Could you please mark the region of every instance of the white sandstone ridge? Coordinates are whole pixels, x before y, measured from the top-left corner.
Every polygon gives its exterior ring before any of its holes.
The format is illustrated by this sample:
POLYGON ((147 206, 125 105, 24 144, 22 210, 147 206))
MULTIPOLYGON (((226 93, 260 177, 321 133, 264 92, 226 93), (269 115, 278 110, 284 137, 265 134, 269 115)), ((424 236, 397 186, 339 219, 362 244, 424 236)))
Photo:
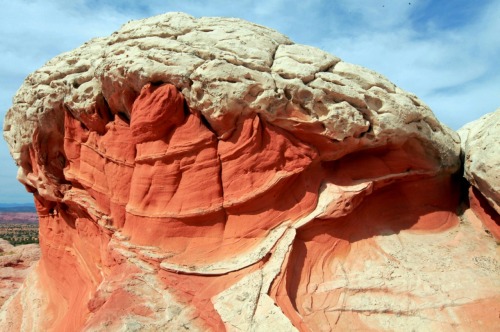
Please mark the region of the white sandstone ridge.
POLYGON ((271 29, 238 19, 206 17, 197 18, 181 13, 169 13, 139 21, 131 21, 109 37, 93 39, 76 49, 56 57, 28 76, 14 98, 14 102, 5 119, 4 134, 14 158, 26 171, 19 174, 21 181, 36 182, 36 179, 23 179, 29 171, 29 165, 21 165, 21 154, 27 154, 34 133, 56 135, 62 131, 60 119, 65 109, 90 129, 98 130, 105 125, 103 110, 130 118, 132 104, 142 87, 149 82, 173 83, 184 95, 191 109, 201 112, 220 138, 227 137, 235 127, 234 122, 242 115, 257 113, 268 122, 283 128, 299 136, 304 133, 333 147, 320 152, 323 160, 335 160, 361 147, 368 148, 390 144, 399 145, 409 138, 415 138, 435 152, 436 161, 443 169, 458 169, 459 142, 458 135, 438 122, 429 108, 414 95, 402 90, 377 73, 359 66, 344 62, 335 56, 314 47, 295 44, 285 36, 271 29))
POLYGON ((479 119, 467 124, 458 131, 461 138, 463 154, 464 154, 464 177, 483 194, 493 208, 500 214, 500 112, 500 108, 493 112, 485 115, 479 119))

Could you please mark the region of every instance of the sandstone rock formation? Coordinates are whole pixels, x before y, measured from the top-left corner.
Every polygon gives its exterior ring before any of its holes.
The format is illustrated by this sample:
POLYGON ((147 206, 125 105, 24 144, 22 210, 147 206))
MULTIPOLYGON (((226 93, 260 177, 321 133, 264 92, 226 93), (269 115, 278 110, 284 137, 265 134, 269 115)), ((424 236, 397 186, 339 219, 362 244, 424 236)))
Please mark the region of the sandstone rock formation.
POLYGON ((7 241, 0 238, 0 307, 21 287, 22 283, 31 269, 31 266, 39 260, 40 256, 40 250, 38 245, 34 244, 30 244, 18 246, 13 246, 7 241))
POLYGON ((500 108, 494 112, 487 114, 481 118, 464 126, 458 132, 461 137, 462 147, 464 158, 464 175, 471 185, 469 196, 473 210, 483 222, 488 230, 493 234, 496 239, 500 241, 500 147, 499 143, 500 139, 500 108))
POLYGON ((316 48, 296 44, 275 31, 240 20, 220 18, 200 18, 174 13, 128 23, 110 37, 95 39, 70 52, 58 56, 28 77, 18 92, 5 120, 4 135, 19 166, 19 180, 33 193, 40 218, 41 261, 20 292, 0 312, 0 325, 6 330, 146 330, 311 331, 335 330, 412 330, 490 330, 498 320, 500 287, 496 245, 471 213, 458 216, 460 191, 454 175, 461 168, 459 136, 438 122, 427 106, 414 95, 402 90, 377 73, 343 61, 316 48))

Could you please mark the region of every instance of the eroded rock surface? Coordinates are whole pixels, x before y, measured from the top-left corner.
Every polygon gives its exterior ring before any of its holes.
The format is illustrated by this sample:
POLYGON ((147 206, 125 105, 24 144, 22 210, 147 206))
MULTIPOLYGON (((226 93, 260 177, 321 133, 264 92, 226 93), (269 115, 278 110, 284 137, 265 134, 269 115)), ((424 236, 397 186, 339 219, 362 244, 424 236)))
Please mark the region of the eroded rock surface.
POLYGON ((483 222, 486 228, 500 241, 500 147, 499 143, 500 139, 500 108, 495 111, 485 115, 479 119, 468 124, 461 128, 458 132, 461 138, 464 161, 464 176, 472 186, 469 192, 469 196, 471 207, 478 216, 483 222))
POLYGON ((8 241, 0 238, 0 307, 19 289, 31 268, 40 258, 40 250, 38 244, 31 244, 16 246, 11 245, 8 241))
POLYGON ((296 44, 275 31, 240 20, 219 18, 199 18, 176 13, 128 23, 110 37, 95 39, 73 51, 58 56, 29 76, 16 95, 5 122, 4 135, 19 166, 19 179, 33 193, 40 218, 40 243, 43 256, 36 271, 29 276, 24 288, 0 314, 0 325, 11 331, 23 328, 45 330, 215 330, 293 330, 376 329, 454 330, 458 327, 487 331, 498 318, 499 276, 496 244, 465 215, 458 218, 459 188, 452 175, 460 169, 460 145, 458 135, 438 122, 427 106, 415 96, 402 90, 377 73, 342 61, 316 48, 296 44))

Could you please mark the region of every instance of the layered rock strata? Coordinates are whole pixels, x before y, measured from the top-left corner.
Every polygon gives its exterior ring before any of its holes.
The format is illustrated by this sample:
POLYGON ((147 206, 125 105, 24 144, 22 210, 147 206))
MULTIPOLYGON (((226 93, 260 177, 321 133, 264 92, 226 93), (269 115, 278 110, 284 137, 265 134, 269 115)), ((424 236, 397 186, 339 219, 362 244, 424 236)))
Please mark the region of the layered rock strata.
POLYGON ((495 237, 497 241, 500 241, 500 146, 498 143, 500 140, 500 108, 495 111, 485 115, 479 119, 468 124, 461 128, 458 132, 461 138, 464 163, 464 176, 471 185, 469 192, 470 205, 474 212, 483 222, 485 227, 495 237))
POLYGON ((215 330, 294 330, 373 329, 454 330, 458 328, 486 330, 498 319, 499 282, 496 244, 477 225, 476 219, 457 216, 460 192, 454 175, 460 168, 460 145, 458 135, 438 122, 428 107, 414 95, 402 90, 377 73, 343 61, 316 48, 296 44, 275 31, 237 19, 201 18, 175 13, 129 22, 110 37, 95 39, 70 52, 58 56, 29 76, 18 92, 5 120, 4 135, 19 166, 19 179, 34 195, 40 220, 40 240, 42 259, 21 290, 0 313, 0 325, 9 330, 215 330))

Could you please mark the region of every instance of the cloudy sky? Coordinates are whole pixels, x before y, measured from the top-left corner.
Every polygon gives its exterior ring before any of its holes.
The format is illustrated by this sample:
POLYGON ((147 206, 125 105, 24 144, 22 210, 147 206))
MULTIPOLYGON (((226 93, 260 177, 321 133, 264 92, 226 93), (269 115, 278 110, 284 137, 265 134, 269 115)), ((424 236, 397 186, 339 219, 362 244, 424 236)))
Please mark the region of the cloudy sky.
MULTIPOLYGON (((171 11, 183 11, 195 16, 215 16, 238 17, 273 28, 287 35, 295 42, 315 46, 339 56, 345 61, 362 65, 381 73, 402 88, 414 93, 430 106, 440 121, 454 129, 500 107, 500 95, 500 0, 312 0, 294 1, 276 0, 254 1, 246 0, 210 1, 150 0, 146 1, 124 0, 0 0, 0 106, 0 116, 2 123, 6 111, 11 105, 12 97, 27 75, 61 52, 68 51, 95 37, 108 36, 125 22, 171 11)), ((31 197, 15 179, 16 168, 2 139, 0 143, 0 203, 25 203, 33 201, 31 197)))

